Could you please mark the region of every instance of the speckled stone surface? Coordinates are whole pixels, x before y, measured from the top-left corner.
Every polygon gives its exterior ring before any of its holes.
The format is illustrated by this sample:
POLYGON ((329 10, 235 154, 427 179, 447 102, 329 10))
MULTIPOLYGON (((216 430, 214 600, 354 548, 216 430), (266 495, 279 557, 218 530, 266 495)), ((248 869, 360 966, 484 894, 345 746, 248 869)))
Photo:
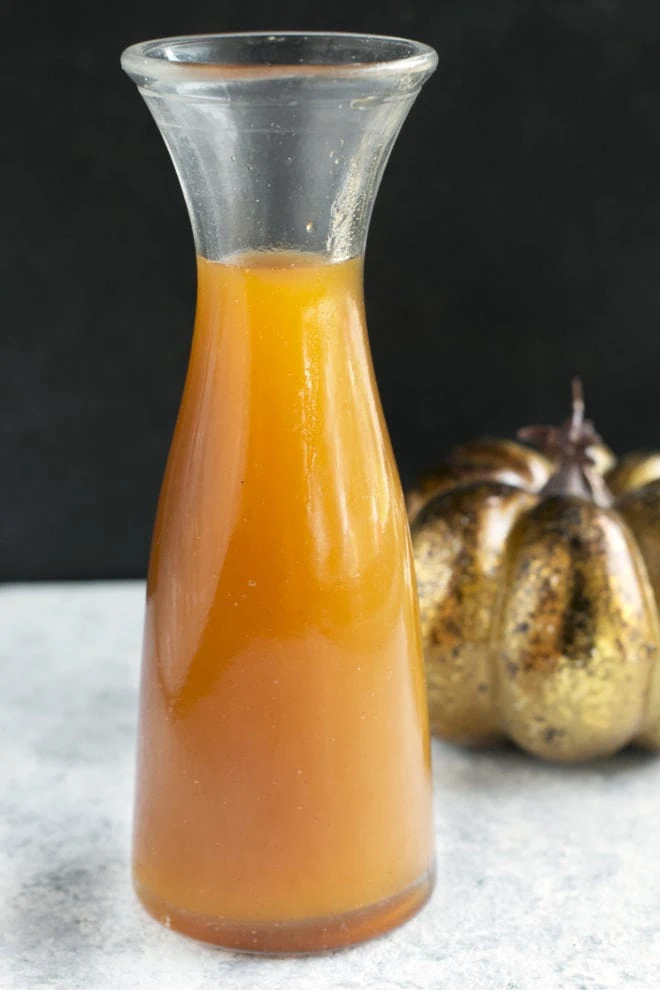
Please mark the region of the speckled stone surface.
POLYGON ((143 599, 142 584, 122 583, 11 587, 0 590, 0 986, 5 990, 390 990, 656 990, 660 985, 660 760, 630 751, 607 763, 579 768, 550 768, 512 750, 475 754, 436 744, 434 754, 439 880, 431 905, 409 925, 376 942, 325 957, 296 959, 240 957, 198 944, 161 929, 138 909, 130 888, 128 866, 136 696, 143 599))

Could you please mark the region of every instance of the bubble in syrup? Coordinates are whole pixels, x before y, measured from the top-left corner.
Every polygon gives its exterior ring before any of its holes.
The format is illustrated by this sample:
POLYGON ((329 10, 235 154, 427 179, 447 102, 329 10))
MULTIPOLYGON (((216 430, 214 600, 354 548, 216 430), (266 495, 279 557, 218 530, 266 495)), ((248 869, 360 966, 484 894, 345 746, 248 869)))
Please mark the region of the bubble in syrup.
POLYGON ((311 220, 310 220, 306 222, 305 228, 308 233, 310 233, 314 231, 316 227, 316 225, 315 221, 311 220))

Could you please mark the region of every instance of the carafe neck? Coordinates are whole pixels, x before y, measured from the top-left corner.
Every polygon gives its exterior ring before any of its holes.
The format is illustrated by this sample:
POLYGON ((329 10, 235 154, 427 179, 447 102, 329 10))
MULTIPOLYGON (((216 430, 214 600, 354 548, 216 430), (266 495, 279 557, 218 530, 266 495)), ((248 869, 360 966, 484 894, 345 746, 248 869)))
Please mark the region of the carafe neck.
POLYGON ((394 140, 421 86, 435 66, 435 52, 414 42, 365 36, 281 34, 170 39, 132 47, 124 55, 123 66, 138 85, 172 156, 187 201, 198 255, 219 261, 244 252, 271 250, 315 251, 337 262, 363 253, 375 195, 394 140))

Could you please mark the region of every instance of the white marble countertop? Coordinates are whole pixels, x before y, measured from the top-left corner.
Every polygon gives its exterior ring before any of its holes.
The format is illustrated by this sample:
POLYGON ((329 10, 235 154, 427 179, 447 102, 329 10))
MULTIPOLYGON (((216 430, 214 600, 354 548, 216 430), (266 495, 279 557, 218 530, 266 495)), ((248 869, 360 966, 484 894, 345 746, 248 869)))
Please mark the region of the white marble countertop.
POLYGON ((337 954, 307 958, 256 958, 225 953, 165 931, 143 914, 132 897, 128 872, 134 733, 143 590, 140 583, 5 587, 0 592, 0 984, 3 990, 414 990, 656 990, 660 985, 660 760, 633 751, 592 767, 558 768, 542 765, 512 750, 475 754, 436 744, 434 754, 439 879, 435 896, 425 911, 405 927, 377 941, 337 954))

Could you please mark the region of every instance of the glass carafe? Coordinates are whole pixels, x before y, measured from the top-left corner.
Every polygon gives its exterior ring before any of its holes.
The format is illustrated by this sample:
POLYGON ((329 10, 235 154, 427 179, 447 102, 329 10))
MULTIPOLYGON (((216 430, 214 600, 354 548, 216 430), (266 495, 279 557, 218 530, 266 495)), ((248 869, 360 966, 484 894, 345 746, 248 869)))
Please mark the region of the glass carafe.
POLYGON ((157 513, 149 571, 140 717, 134 857, 135 886, 145 909, 167 926, 222 946, 252 951, 301 952, 334 948, 377 935, 411 916, 431 894, 434 863, 428 729, 415 585, 401 488, 376 389, 366 332, 362 286, 364 245, 373 201, 390 149, 421 86, 436 66, 435 52, 416 42, 372 36, 294 33, 183 37, 136 44, 123 53, 122 65, 138 86, 171 152, 189 209, 198 259, 198 299, 190 363, 157 513))

